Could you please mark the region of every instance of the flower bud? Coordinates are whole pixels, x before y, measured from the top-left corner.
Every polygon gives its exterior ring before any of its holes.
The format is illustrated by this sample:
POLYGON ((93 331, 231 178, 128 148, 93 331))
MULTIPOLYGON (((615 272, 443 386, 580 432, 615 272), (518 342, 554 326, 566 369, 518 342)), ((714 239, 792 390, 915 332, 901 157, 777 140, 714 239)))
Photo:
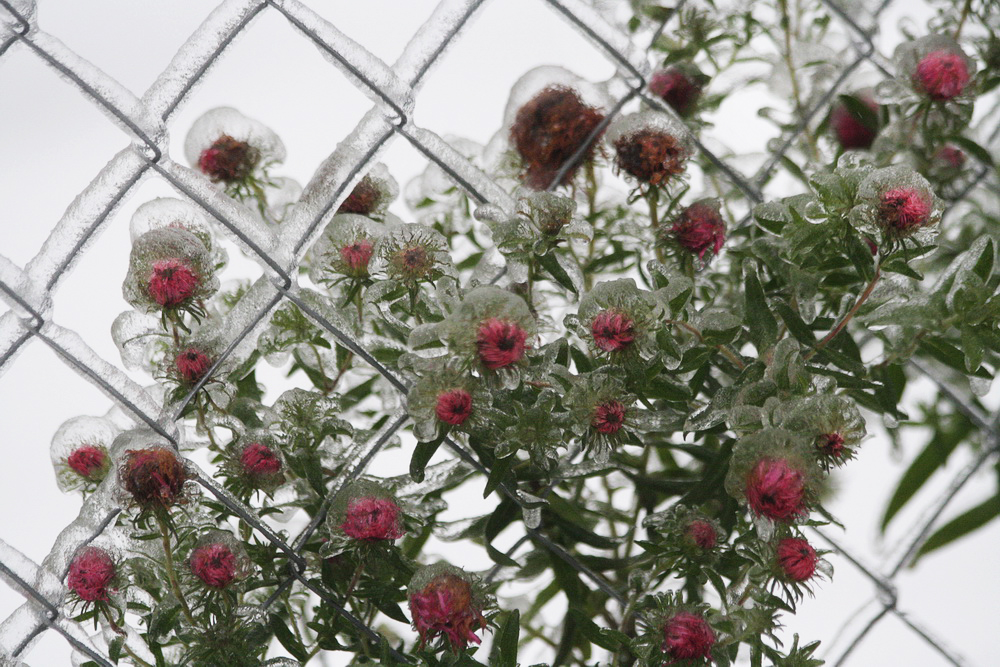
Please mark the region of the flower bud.
POLYGON ((710 522, 702 520, 693 520, 687 527, 685 531, 684 537, 700 548, 706 550, 713 549, 716 545, 718 537, 716 529, 710 522))
POLYGON ((181 260, 176 258, 170 258, 154 262, 148 284, 148 291, 151 298, 161 306, 166 308, 175 307, 192 297, 199 284, 199 278, 190 267, 181 260))
POLYGON ((225 543, 209 543, 198 547, 192 552, 189 563, 191 572, 208 587, 218 589, 223 589, 230 585, 237 577, 237 568, 238 564, 236 555, 225 543))
POLYGON ((872 119, 857 115, 849 106, 842 101, 836 103, 833 107, 830 114, 830 126, 840 146, 845 150, 856 149, 866 150, 870 148, 878 132, 877 115, 879 110, 879 106, 868 93, 858 93, 854 97, 872 112, 872 119))
POLYGON ((85 602, 107 601, 109 590, 116 573, 116 566, 108 553, 104 550, 97 547, 89 546, 80 550, 71 562, 67 579, 67 586, 85 602))
POLYGON ((67 465, 76 473, 90 481, 100 481, 105 475, 108 469, 108 454, 103 448, 89 445, 84 445, 73 451, 67 458, 67 465))
POLYGON ((667 232, 667 236, 679 246, 688 252, 698 255, 699 259, 704 260, 704 255, 711 250, 713 256, 718 254, 724 243, 726 236, 726 225, 720 214, 718 204, 710 200, 700 200, 683 209, 667 232))
POLYGON ((591 422, 591 426, 599 432, 608 435, 616 433, 623 427, 625 420, 626 408, 624 404, 618 401, 612 400, 598 405, 595 407, 593 416, 591 422))
POLYGON ((680 612, 666 620, 662 629, 664 640, 661 649, 671 658, 671 662, 683 660, 711 660, 711 650, 716 640, 715 634, 708 622, 702 616, 689 612, 680 612))
POLYGON ((279 475, 282 468, 282 462, 275 452, 265 444, 258 442, 254 442, 247 445, 240 454, 240 464, 245 476, 254 480, 261 480, 279 475))
POLYGON ((767 457, 759 460, 747 476, 745 489, 746 499, 752 511, 759 516, 764 516, 777 521, 790 521, 806 512, 805 499, 806 476, 786 460, 767 457))
POLYGON ((459 568, 440 563, 420 569, 413 577, 408 588, 409 605, 414 627, 420 635, 421 646, 440 636, 445 636, 454 652, 464 649, 470 642, 478 645, 482 641, 474 632, 486 627, 486 621, 482 614, 483 603, 467 574, 459 568))
POLYGON ((884 226, 892 229, 898 233, 905 233, 915 228, 923 226, 928 222, 932 208, 932 201, 928 194, 912 187, 904 187, 889 189, 882 194, 878 212, 880 220, 884 226))
POLYGON ((405 534, 400 523, 400 507, 390 498, 367 496, 352 498, 348 503, 344 519, 340 526, 341 530, 350 537, 359 540, 370 542, 393 540, 400 538, 405 534))
POLYGON ((224 134, 214 141, 211 146, 203 150, 198 159, 198 167, 205 174, 210 177, 213 182, 236 183, 246 180, 253 172, 260 160, 260 151, 245 141, 239 141, 230 136, 224 134))
POLYGON ((180 379, 187 385, 193 385, 202 379, 211 367, 213 362, 211 358, 203 351, 195 347, 189 347, 176 356, 175 361, 175 369, 180 379))
POLYGON ((617 352, 630 346, 635 341, 634 321, 623 313, 610 309, 600 311, 591 324, 591 332, 596 346, 601 350, 607 352, 617 352))
POLYGON ((649 87, 650 91, 659 97, 682 117, 687 117, 694 111, 700 98, 706 77, 699 72, 691 65, 681 66, 672 66, 655 72, 650 80, 649 87))
POLYGON ((147 449, 126 451, 119 472, 120 478, 125 489, 131 496, 135 503, 143 509, 167 508, 181 501, 185 482, 189 479, 189 475, 182 461, 169 448, 153 446, 147 449))
POLYGON ((352 277, 367 277, 369 274, 369 263, 373 253, 373 245, 368 239, 359 239, 353 243, 342 246, 339 251, 343 264, 346 268, 345 273, 352 277))
POLYGON ((472 413, 472 397, 469 392, 463 389, 452 389, 438 395, 435 410, 437 418, 443 422, 453 425, 462 425, 472 413))
POLYGON ((926 54, 919 62, 913 75, 914 84, 920 89, 925 92, 930 99, 937 101, 947 101, 961 94, 969 82, 970 77, 966 63, 962 55, 946 50, 938 50, 926 54))
POLYGON ((485 367, 491 370, 496 370, 514 364, 522 359, 528 346, 526 344, 527 333, 517 322, 496 318, 488 318, 481 323, 477 330, 476 343, 479 359, 485 367))
POLYGON ((814 576, 819 558, 814 549, 806 540, 798 538, 784 538, 779 543, 777 549, 777 561, 785 577, 794 582, 804 582, 814 576))

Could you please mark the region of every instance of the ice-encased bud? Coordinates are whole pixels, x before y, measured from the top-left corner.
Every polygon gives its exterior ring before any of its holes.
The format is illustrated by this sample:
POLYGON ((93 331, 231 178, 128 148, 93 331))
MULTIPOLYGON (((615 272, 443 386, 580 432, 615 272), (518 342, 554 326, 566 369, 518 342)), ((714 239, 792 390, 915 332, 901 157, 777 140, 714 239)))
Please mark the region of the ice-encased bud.
POLYGON ((123 286, 123 296, 135 309, 148 313, 169 309, 186 308, 214 294, 219 284, 210 252, 198 237, 191 232, 176 228, 159 228, 144 233, 134 242, 130 256, 128 273, 123 286))
POLYGON ((97 483, 103 480, 110 468, 111 463, 110 448, 119 430, 111 421, 103 417, 79 416, 68 420, 61 425, 53 437, 50 449, 50 455, 60 490, 66 492, 85 487, 89 483, 97 483))
POLYGON ((965 54, 960 45, 951 36, 935 34, 900 44, 895 50, 893 58, 898 77, 913 88, 918 95, 939 102, 948 101, 969 93, 969 84, 976 69, 975 62, 965 54))
POLYGON ((606 140, 615 150, 615 163, 618 169, 627 173, 640 182, 654 186, 664 184, 684 172, 687 161, 693 154, 689 133, 668 115, 654 111, 644 111, 637 113, 618 117, 609 125, 606 140))
POLYGON ((371 169, 355 186, 349 195, 341 204, 336 213, 340 214, 347 213, 360 215, 379 220, 383 218, 388 207, 396 198, 399 193, 399 186, 383 163, 376 163, 371 169))
POLYGON ((268 127, 230 107, 219 107, 208 111, 194 122, 185 140, 185 155, 189 163, 217 182, 231 183, 245 180, 261 167, 282 162, 286 156, 285 148, 279 137, 268 127))

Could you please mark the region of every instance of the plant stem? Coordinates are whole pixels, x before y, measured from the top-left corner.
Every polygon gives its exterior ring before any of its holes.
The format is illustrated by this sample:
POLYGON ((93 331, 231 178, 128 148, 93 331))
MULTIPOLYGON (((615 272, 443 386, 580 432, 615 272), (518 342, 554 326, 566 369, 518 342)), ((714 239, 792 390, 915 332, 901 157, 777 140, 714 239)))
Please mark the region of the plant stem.
MULTIPOLYGON (((741 370, 745 370, 745 363, 739 357, 739 356, 725 345, 719 344, 714 347, 724 354, 735 366, 741 370)), ((695 335, 703 345, 705 340, 700 330, 686 322, 675 320, 664 320, 666 324, 678 326, 686 330, 695 335)))
POLYGON ((957 27, 953 36, 954 40, 958 40, 962 31, 965 22, 970 12, 971 8, 972 0, 966 0, 963 6, 957 27))
POLYGON ((181 605, 181 608, 187 620, 193 625, 195 625, 195 621, 180 587, 174 565, 168 528, 166 523, 161 516, 157 516, 157 521, 160 528, 161 536, 165 557, 165 565, 171 589, 181 605))
MULTIPOLYGON (((798 83, 796 70, 792 56, 792 31, 787 0, 779 0, 781 15, 780 23, 784 34, 784 41, 783 58, 788 69, 795 107, 796 114, 801 121, 805 118, 805 110, 801 98, 801 94, 798 83)), ((810 147, 814 159, 819 160, 819 152, 814 138, 807 127, 803 127, 802 133, 810 147)))
POLYGON ((850 310, 844 317, 817 345, 814 349, 804 356, 804 361, 808 361, 833 340, 854 316, 858 310, 867 300, 870 296, 880 278, 880 267, 877 267, 873 277, 850 310))
POLYGON ((663 250, 657 242, 659 235, 659 223, 658 212, 659 190, 655 187, 651 187, 646 197, 649 207, 650 220, 653 233, 653 242, 657 261, 663 263, 664 259, 663 250))
POLYGON ((345 602, 350 598, 358 583, 364 570, 365 565, 362 561, 356 569, 349 584, 345 593, 345 602))

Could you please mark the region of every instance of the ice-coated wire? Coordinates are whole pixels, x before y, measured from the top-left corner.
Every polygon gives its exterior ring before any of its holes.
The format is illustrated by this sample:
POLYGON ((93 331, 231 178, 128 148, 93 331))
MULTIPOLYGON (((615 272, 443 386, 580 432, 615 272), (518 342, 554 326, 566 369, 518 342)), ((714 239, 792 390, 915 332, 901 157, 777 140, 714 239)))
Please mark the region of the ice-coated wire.
MULTIPOLYGON (((396 134, 401 135, 478 202, 511 207, 503 190, 428 131, 411 124, 406 109, 413 102, 394 78, 407 82, 412 93, 486 0, 442 0, 392 68, 386 67, 388 89, 327 37, 301 17, 308 11, 296 0, 224 0, 182 46, 176 57, 196 55, 197 67, 177 77, 180 67, 173 61, 139 101, 123 91, 119 100, 98 90, 93 77, 112 91, 122 91, 117 82, 41 32, 8 0, 0 0, 0 7, 13 17, 0 48, 0 58, 18 41, 49 66, 58 71, 138 141, 114 158, 123 163, 134 161, 122 182, 109 185, 93 181, 83 192, 98 199, 98 207, 59 222, 76 237, 66 253, 46 245, 25 271, 49 293, 143 177, 154 171, 206 211, 280 279, 276 294, 254 311, 204 378, 188 394, 173 417, 174 422, 224 359, 249 337, 286 297, 405 395, 407 383, 379 362, 358 343, 297 296, 287 261, 299 257, 351 183, 355 182, 396 134), (266 230, 221 210, 166 168, 153 119, 168 120, 236 37, 267 8, 275 10, 362 84, 367 94, 392 109, 391 125, 371 138, 340 183, 305 224, 279 236, 275 249, 263 242, 266 230)), ((868 622, 836 662, 840 665, 889 610, 953 664, 961 660, 922 629, 921 624, 895 609, 896 590, 893 578, 921 545, 953 497, 997 450, 999 423, 990 422, 973 403, 954 388, 939 381, 941 392, 986 432, 991 445, 956 477, 937 501, 888 578, 873 572, 845 549, 822 535, 882 592, 883 610, 868 622)), ((289 556, 292 571, 264 606, 268 606, 297 580, 331 606, 361 634, 377 643, 381 636, 342 607, 336 597, 304 576, 301 553, 341 486, 364 472, 371 460, 407 421, 405 411, 385 425, 376 438, 355 448, 361 459, 326 496, 321 511, 289 546, 250 508, 244 506, 200 472, 198 481, 221 502, 289 556)), ((606 123, 635 95, 658 110, 673 115, 662 101, 642 90, 647 83, 647 62, 632 49, 631 40, 606 23, 581 0, 542 0, 607 55, 630 90, 607 117, 606 123)), ((66 347, 58 327, 42 332, 47 322, 14 287, 0 281, 0 289, 33 319, 15 326, 25 327, 0 354, 0 368, 34 337, 40 339, 81 374, 176 447, 177 441, 168 427, 114 385, 104 368, 95 368, 76 352, 82 340, 66 347)), ((861 38, 853 44, 859 55, 789 133, 752 182, 759 187, 852 71, 867 59, 886 76, 892 76, 872 41, 879 23, 864 29, 833 0, 823 0, 837 18, 861 38)), ((59 611, 37 589, 15 576, 11 580, 48 610, 13 656, 19 655, 36 635, 50 627, 102 667, 111 663, 67 632, 59 623, 59 611)), ((623 597, 609 583, 536 529, 530 528, 507 552, 511 555, 532 539, 592 581, 608 595, 623 603, 623 597)), ((698 141, 698 151, 752 202, 762 201, 758 189, 698 141)), ((448 438, 445 444, 481 472, 485 470, 470 451, 448 438)), ((991 174, 983 165, 956 198, 963 199, 991 174)), ((527 507, 517 490, 501 483, 499 490, 522 508, 527 507)), ((118 513, 112 510, 83 543, 94 540, 118 513)), ((654 41, 685 3, 681 0, 653 34, 654 41)), ((917 364, 916 370, 938 382, 933 370, 917 364)), ((874 12, 876 20, 892 0, 884 0, 874 12)), ((392 657, 405 663, 409 660, 390 647, 392 657)), ((0 571, 11 576, 10 568, 0 562, 0 571)), ((561 167, 563 175, 577 155, 561 167)), ((376 123, 376 115, 361 122, 376 123)))

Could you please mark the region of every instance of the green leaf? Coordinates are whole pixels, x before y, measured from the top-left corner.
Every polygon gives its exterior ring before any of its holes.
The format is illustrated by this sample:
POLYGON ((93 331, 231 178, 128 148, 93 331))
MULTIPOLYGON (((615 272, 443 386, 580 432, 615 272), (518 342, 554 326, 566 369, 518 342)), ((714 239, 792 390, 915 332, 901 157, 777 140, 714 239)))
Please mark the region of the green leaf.
POLYGON ((960 515, 933 533, 921 547, 911 563, 910 567, 914 566, 919 558, 952 542, 980 528, 1000 515, 1000 493, 990 498, 960 515))
POLYGON ((425 469, 427 464, 439 447, 447 435, 448 431, 443 428, 441 434, 433 440, 428 442, 418 442, 414 449, 409 467, 409 473, 415 482, 423 482, 425 469))
POLYGON ((285 620, 276 614, 272 614, 270 621, 270 628, 278 640, 287 651, 295 658, 301 662, 306 662, 309 658, 309 654, 301 642, 288 627, 285 620))
POLYGON ((875 271, 875 258, 872 253, 871 248, 856 234, 851 233, 846 236, 846 249, 848 258, 854 266, 858 273, 864 280, 869 281, 874 277, 875 271))
POLYGON ((782 301, 775 302, 775 309, 793 337, 808 348, 812 348, 815 344, 815 338, 812 331, 809 327, 802 319, 798 312, 782 301))
POLYGON ((536 255, 535 257, 539 263, 551 276, 557 283, 574 294, 578 293, 570 277, 559 263, 554 253, 549 252, 544 255, 536 255))
POLYGON ((994 167, 994 161, 989 151, 973 141, 965 137, 958 135, 953 135, 950 139, 950 141, 974 156, 979 161, 983 164, 990 167, 994 167))
POLYGON ((867 105, 856 97, 842 94, 838 96, 839 100, 856 119, 865 127, 872 130, 877 130, 879 126, 878 112, 867 105))
POLYGON ((751 340, 760 353, 770 347, 776 342, 778 329, 777 322, 769 308, 755 269, 748 263, 744 266, 745 276, 745 292, 746 306, 745 323, 748 327, 751 340))
POLYGON ((516 609, 502 614, 503 618, 495 638, 493 648, 493 654, 490 660, 490 664, 499 667, 517 667, 517 654, 520 625, 520 613, 516 609))

